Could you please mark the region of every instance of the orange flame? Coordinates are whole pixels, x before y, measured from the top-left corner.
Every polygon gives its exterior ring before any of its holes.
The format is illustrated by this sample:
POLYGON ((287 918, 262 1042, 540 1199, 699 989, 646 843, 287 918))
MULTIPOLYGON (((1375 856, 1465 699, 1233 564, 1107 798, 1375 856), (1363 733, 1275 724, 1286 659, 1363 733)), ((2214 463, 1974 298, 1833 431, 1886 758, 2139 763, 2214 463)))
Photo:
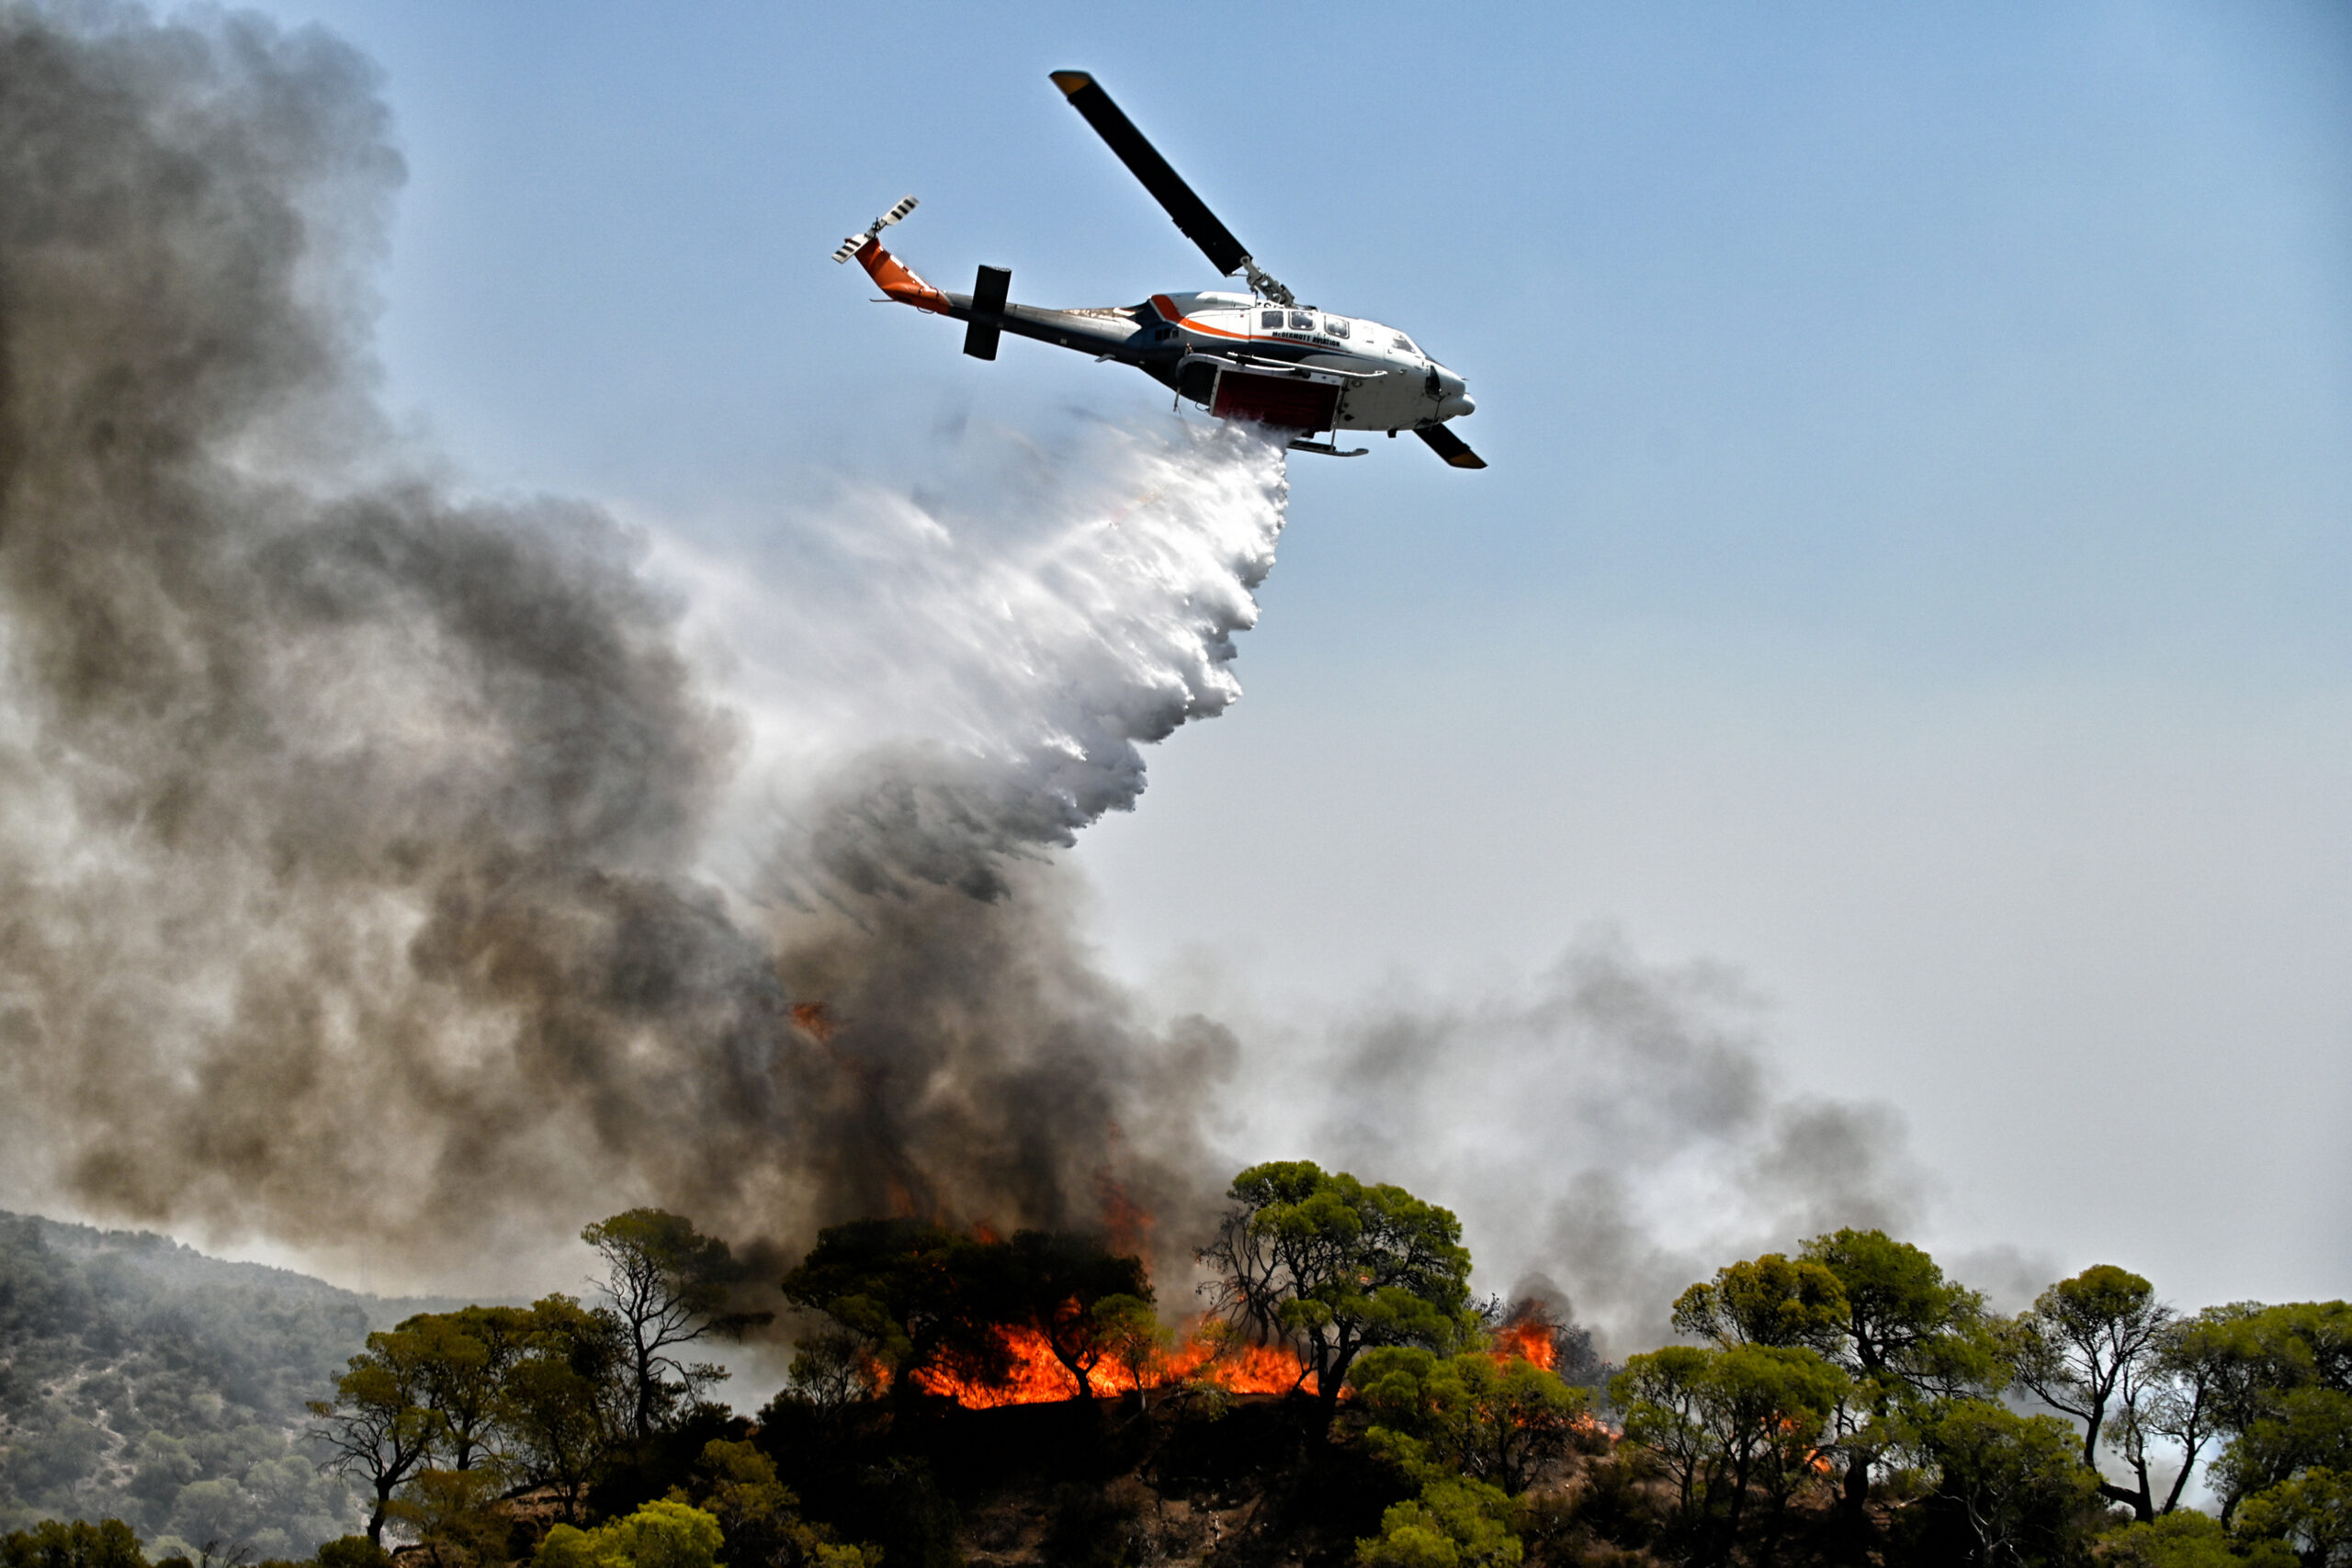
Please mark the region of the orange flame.
MULTIPOLYGON (((914 1373, 917 1385, 928 1393, 951 1398, 970 1410, 1062 1401, 1077 1397, 1076 1381, 1070 1370, 1056 1358, 1043 1334, 1023 1326, 999 1331, 1012 1365, 1010 1376, 1001 1384, 983 1383, 944 1369, 925 1368, 914 1373)), ((1312 1394, 1317 1382, 1310 1371, 1302 1378, 1302 1364, 1286 1347, 1221 1347, 1197 1333, 1157 1367, 1145 1372, 1145 1388, 1157 1390, 1188 1379, 1210 1382, 1232 1393, 1288 1393, 1295 1386, 1312 1394)), ((1127 1370, 1106 1359, 1088 1371, 1087 1385, 1097 1397, 1115 1398, 1134 1391, 1135 1383, 1127 1370)))
POLYGON ((1505 1325, 1493 1332, 1493 1354, 1499 1363, 1515 1359, 1524 1359, 1545 1371, 1555 1370, 1557 1348, 1549 1325, 1532 1318, 1505 1325))

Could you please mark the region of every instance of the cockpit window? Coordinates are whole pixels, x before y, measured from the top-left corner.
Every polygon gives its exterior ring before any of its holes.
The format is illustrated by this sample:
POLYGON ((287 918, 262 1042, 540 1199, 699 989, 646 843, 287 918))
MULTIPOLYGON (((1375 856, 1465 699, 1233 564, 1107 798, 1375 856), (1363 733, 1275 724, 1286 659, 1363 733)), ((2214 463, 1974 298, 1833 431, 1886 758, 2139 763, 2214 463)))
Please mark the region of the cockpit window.
POLYGON ((1293 310, 1290 314, 1289 326, 1294 331, 1311 332, 1315 330, 1315 317, 1311 311, 1293 310))
POLYGON ((1400 333, 1394 335, 1395 347, 1408 353, 1417 355, 1420 353, 1417 346, 1408 336, 1400 333))
POLYGON ((1261 331, 1279 330, 1284 325, 1284 311, 1278 310, 1268 310, 1261 313, 1261 331))

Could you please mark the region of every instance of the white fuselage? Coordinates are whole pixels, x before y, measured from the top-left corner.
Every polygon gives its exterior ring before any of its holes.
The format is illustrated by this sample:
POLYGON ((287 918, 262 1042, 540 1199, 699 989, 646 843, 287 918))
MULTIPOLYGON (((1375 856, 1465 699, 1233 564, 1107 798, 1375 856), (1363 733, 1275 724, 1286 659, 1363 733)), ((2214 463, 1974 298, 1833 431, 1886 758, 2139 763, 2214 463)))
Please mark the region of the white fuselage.
POLYGON ((1348 381, 1338 404, 1335 429, 1405 431, 1465 415, 1475 408, 1459 377, 1428 356, 1406 333, 1378 322, 1309 308, 1280 306, 1239 293, 1213 291, 1154 296, 1151 302, 1163 318, 1173 315, 1173 329, 1196 352, 1222 356, 1244 355, 1250 362, 1273 362, 1344 375, 1348 381))

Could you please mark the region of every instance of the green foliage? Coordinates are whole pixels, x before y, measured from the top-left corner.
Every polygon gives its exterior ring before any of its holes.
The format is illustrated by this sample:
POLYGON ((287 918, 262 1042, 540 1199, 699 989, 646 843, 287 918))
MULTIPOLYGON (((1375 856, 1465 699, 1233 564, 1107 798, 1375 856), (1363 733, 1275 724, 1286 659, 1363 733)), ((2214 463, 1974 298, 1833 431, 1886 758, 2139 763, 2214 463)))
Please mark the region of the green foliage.
POLYGON ((2120 1395, 2125 1398, 2153 1356, 2157 1337, 2172 1316, 2146 1279, 2113 1265, 2098 1265, 2050 1286, 2015 1324, 2011 1349, 2017 1382, 2052 1406, 2085 1422, 2081 1462, 2094 1465, 2102 1426, 2120 1395))
POLYGON ((828 1529, 801 1519, 797 1496, 779 1480, 774 1462, 752 1443, 713 1438, 705 1445, 691 1475, 690 1491, 672 1491, 669 1501, 698 1506, 718 1521, 726 1541, 729 1568, 859 1568, 869 1562, 879 1564, 879 1549, 840 1544, 828 1529))
POLYGON ((469 1568, 503 1560, 510 1525, 508 1516, 493 1506, 498 1492, 496 1478, 481 1468, 460 1470, 425 1469, 412 1477, 390 1513, 415 1536, 422 1557, 434 1568, 469 1568))
POLYGON ((391 1557, 379 1545, 363 1535, 353 1534, 340 1537, 319 1545, 315 1559, 319 1568, 391 1568, 391 1557))
POLYGON ((1176 1344, 1175 1333, 1162 1323, 1154 1305, 1145 1297, 1121 1293, 1103 1296, 1091 1308, 1095 1334, 1109 1361, 1125 1373, 1141 1405, 1148 1405, 1148 1391, 1162 1382, 1169 1359, 1176 1344))
POLYGON ((1924 1249, 1889 1237, 1882 1231, 1848 1228, 1813 1238, 1803 1246, 1803 1258, 1826 1269, 1836 1280, 1846 1309, 1844 1318, 1824 1352, 1856 1379, 1871 1412, 1883 1419, 1892 1409, 1915 1407, 1923 1401, 1968 1395, 1989 1396, 2009 1377, 1981 1295, 1950 1280, 1924 1249))
POLYGON ((137 1537, 123 1520, 109 1518, 98 1522, 42 1520, 28 1529, 0 1535, 0 1568, 147 1568, 137 1537))
POLYGON ((2231 1519, 2239 1502, 2317 1469, 2352 1474, 2352 1303, 2336 1302, 2232 1308, 2217 1315, 2199 1346, 2213 1359, 2215 1424, 2230 1437, 2213 1468, 2212 1483, 2223 1501, 2223 1517, 2231 1519))
POLYGON ((335 1382, 334 1399, 311 1404, 316 1438, 326 1451, 322 1468, 363 1481, 374 1496, 366 1531, 379 1545, 398 1488, 426 1465, 445 1429, 440 1415, 427 1407, 427 1361, 434 1340, 412 1328, 369 1334, 365 1350, 350 1359, 347 1371, 335 1382))
POLYGON ((629 1432, 634 1407, 628 1351, 618 1319, 608 1311, 586 1309, 571 1297, 554 1293, 534 1303, 498 1382, 492 1416, 501 1472, 524 1484, 552 1487, 563 1500, 569 1516, 576 1522, 581 1498, 610 1452, 629 1432))
POLYGON ((633 1513, 589 1531, 560 1524, 548 1530, 533 1558, 534 1568, 714 1568, 725 1541, 718 1523, 710 1514, 676 1500, 661 1499, 647 1504, 633 1513))
POLYGON ((2183 1509, 2149 1521, 2132 1523, 2104 1537, 2100 1544, 2099 1561, 2107 1568, 2297 1568, 2294 1554, 2277 1541, 2256 1541, 2244 1553, 2234 1548, 2226 1529, 2211 1516, 2183 1509))
POLYGON ((1363 1353, 1349 1376, 1369 1422, 1366 1441, 1416 1480, 1426 1481, 1449 1473, 1471 1476, 1516 1496, 1532 1482, 1544 1465, 1566 1454, 1590 1400, 1585 1390, 1569 1388, 1550 1371, 1517 1357, 1502 1361, 1485 1350, 1442 1357, 1417 1347, 1379 1347, 1363 1353))
POLYGON ((2340 1568, 2352 1562, 2352 1472, 2315 1467, 2247 1497, 2236 1514, 2239 1531, 2249 1540, 2283 1543, 2308 1568, 2340 1568))
POLYGON ((1962 1398, 1941 1407, 1923 1433, 1923 1447, 1935 1474, 1936 1494, 1972 1540, 1977 1561, 2050 1564, 2073 1561, 2100 1519, 2096 1475, 2081 1464, 2075 1435, 2064 1422, 2049 1416, 2022 1416, 1990 1401, 1962 1398))
POLYGON ((1516 1568, 1525 1553, 1522 1543, 1510 1529, 1513 1514, 1510 1499, 1498 1488, 1467 1478, 1443 1477, 1426 1482, 1416 1497, 1392 1506, 1384 1513, 1380 1535, 1357 1540, 1357 1562, 1364 1568, 1516 1568))
POLYGON ((1668 1347, 1630 1359, 1611 1385, 1611 1398, 1624 1416, 1623 1441, 1653 1458, 1675 1485, 1677 1530, 1693 1547, 1723 1551, 1752 1527, 1777 1535, 1789 1502, 1815 1476, 1833 1415, 1851 1393, 1852 1383, 1843 1371, 1810 1348, 1739 1344, 1725 1348, 1668 1347))
POLYGON ((1768 1253, 1753 1260, 1732 1264, 1719 1270, 1713 1283, 1693 1284, 1674 1303, 1672 1317, 1676 1331, 1724 1346, 1806 1347, 1826 1351, 1838 1342, 1850 1311, 1838 1277, 1820 1262, 1768 1253))
POLYGON ((1460 1243, 1461 1224, 1453 1214, 1392 1185, 1365 1185, 1348 1173, 1328 1174, 1309 1161, 1258 1165, 1238 1174, 1227 1193, 1231 1203, 1216 1238, 1199 1256, 1217 1271, 1216 1301, 1231 1322, 1258 1337, 1290 1341, 1317 1379, 1327 1422, 1353 1359, 1364 1349, 1389 1344, 1458 1349, 1468 1325, 1470 1254, 1460 1243))

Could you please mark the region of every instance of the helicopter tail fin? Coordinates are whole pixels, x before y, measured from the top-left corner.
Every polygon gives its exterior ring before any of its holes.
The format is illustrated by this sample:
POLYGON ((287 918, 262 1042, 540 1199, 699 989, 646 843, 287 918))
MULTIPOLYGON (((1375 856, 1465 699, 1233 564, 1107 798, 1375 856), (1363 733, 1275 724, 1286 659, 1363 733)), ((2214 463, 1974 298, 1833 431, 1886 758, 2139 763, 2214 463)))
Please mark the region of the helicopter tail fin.
POLYGON ((947 313, 951 308, 947 298, 880 245, 879 239, 869 235, 854 253, 854 257, 890 299, 938 313, 947 313))

